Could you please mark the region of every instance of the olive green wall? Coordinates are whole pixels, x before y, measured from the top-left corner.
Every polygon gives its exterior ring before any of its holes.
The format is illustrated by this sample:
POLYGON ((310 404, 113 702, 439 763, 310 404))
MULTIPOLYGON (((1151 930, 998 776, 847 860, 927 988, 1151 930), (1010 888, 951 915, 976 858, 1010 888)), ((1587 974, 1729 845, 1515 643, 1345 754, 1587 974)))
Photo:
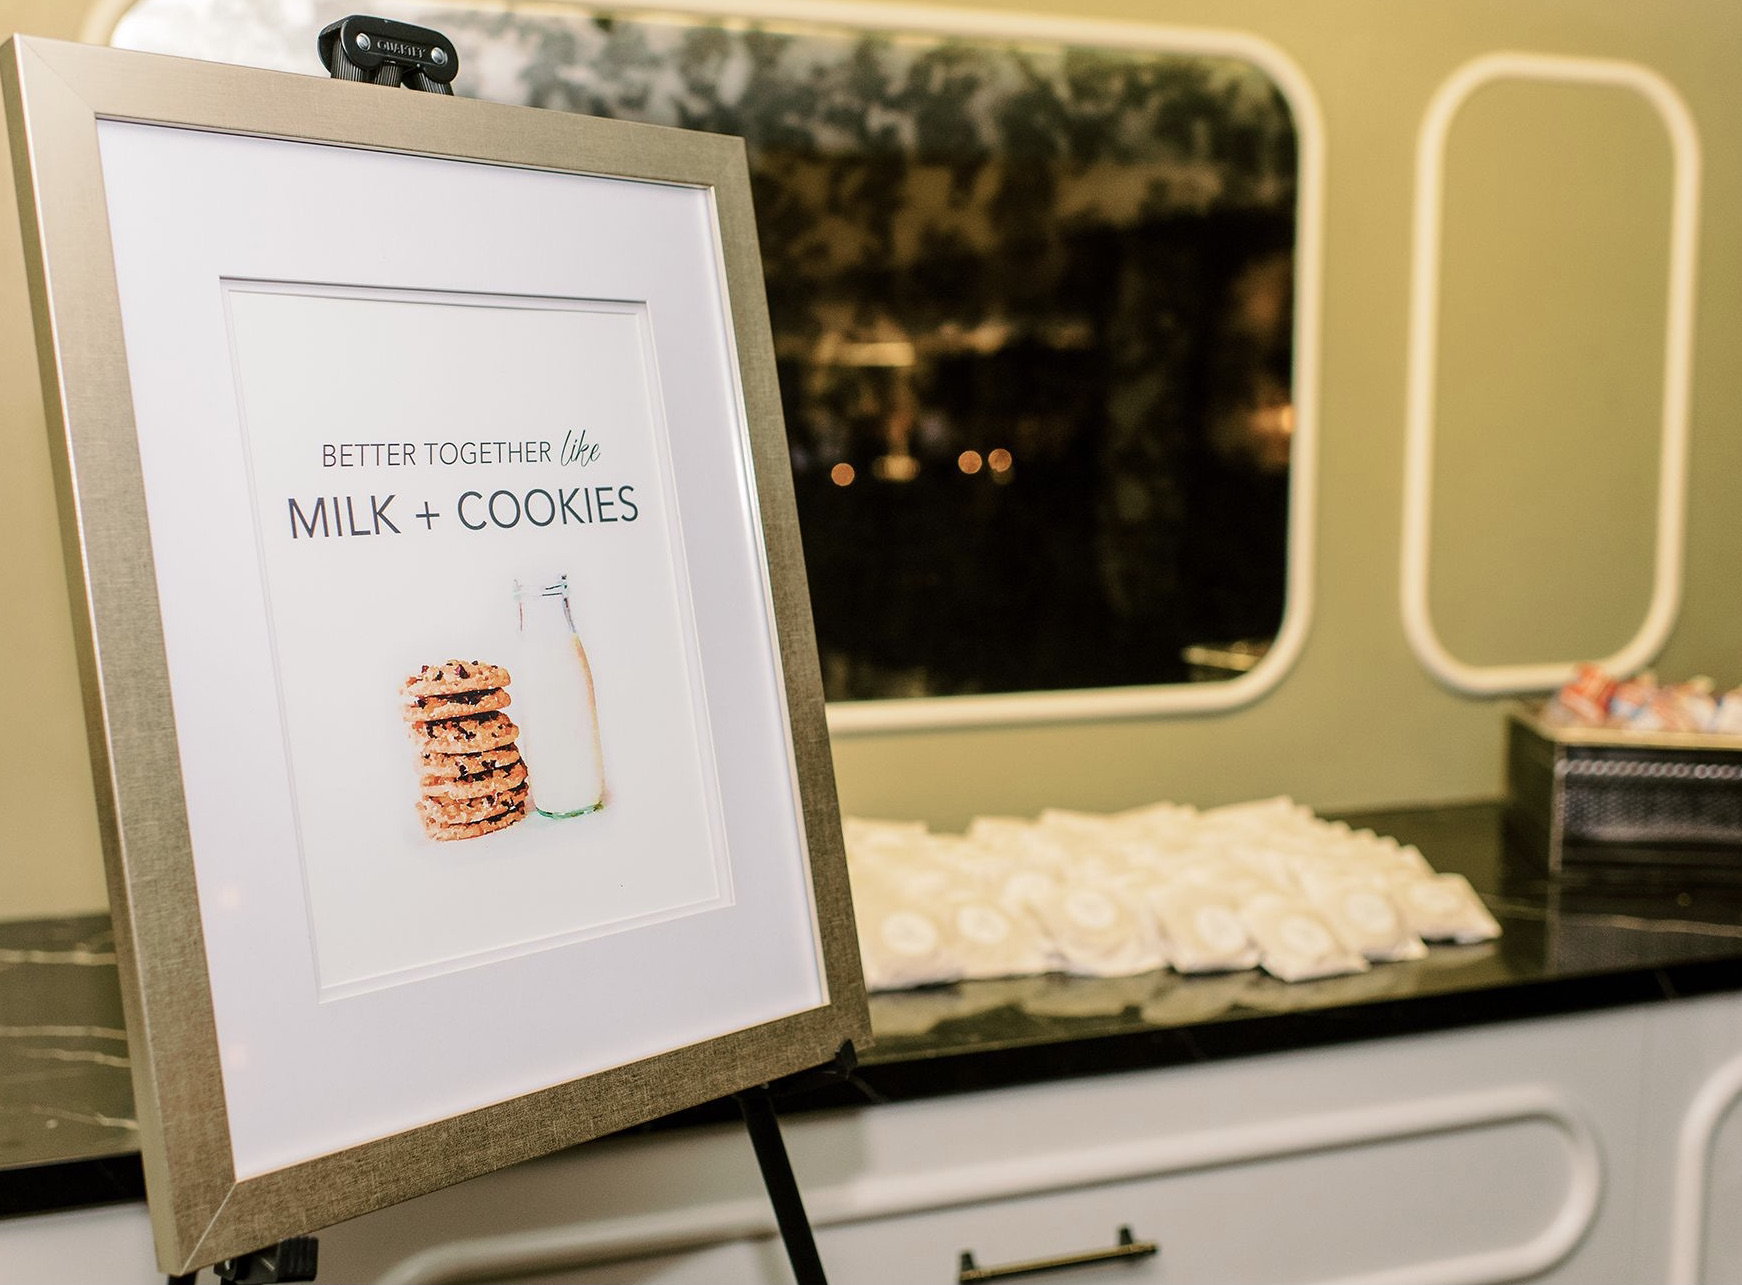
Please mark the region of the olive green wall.
MULTIPOLYGON (((0 919, 87 911, 105 905, 100 849, 47 449, 10 167, 0 164, 0 462, 0 642, 15 667, 12 686, 29 712, 28 733, 9 756, 19 798, 0 831, 0 919)), ((75 39, 84 5, 53 0, 0 0, 0 29, 75 39)))
MULTIPOLYGON (((1704 156, 1685 600, 1660 672, 1742 681, 1742 594, 1735 590, 1742 526, 1729 518, 1742 492, 1742 376, 1730 354, 1742 341, 1742 83, 1733 70, 1742 10, 1724 0, 1643 5, 1634 0, 1447 0, 1431 5, 1379 0, 1076 0, 1070 16, 1242 29, 1269 38, 1303 68, 1323 107, 1328 153, 1316 606, 1307 646, 1293 672, 1267 699, 1230 714, 1096 724, 838 738, 835 751, 843 803, 849 811, 958 824, 974 812, 1032 812, 1045 804, 1108 809, 1163 797, 1204 804, 1282 792, 1326 808, 1493 796, 1500 785, 1500 705, 1449 694, 1420 669, 1404 642, 1397 591, 1415 132, 1434 87, 1470 57, 1500 49, 1634 59, 1658 71, 1685 96, 1700 130, 1704 156)), ((1448 147, 1447 269, 1456 276, 1442 315, 1449 386, 1441 388, 1441 500, 1431 601, 1453 650, 1468 661, 1539 660, 1580 639, 1605 650, 1630 634, 1649 590, 1645 555, 1660 368, 1656 350, 1583 367, 1588 348, 1578 336, 1541 347, 1543 360, 1495 360, 1535 343, 1557 318, 1581 318, 1592 343, 1620 333, 1660 345, 1666 150, 1656 121, 1633 100, 1559 98, 1533 87, 1500 87, 1473 98, 1448 147), (1599 246, 1561 244, 1559 229, 1573 213, 1617 199, 1599 246), (1578 571, 1584 547, 1608 551, 1615 569, 1578 571), (1522 125, 1505 102, 1544 96, 1522 125), (1572 181, 1592 187, 1588 203, 1568 198, 1572 181)), ((0 425, 8 465, 0 475, 0 628, 31 733, 9 762, 14 804, 0 843, 0 919, 100 907, 99 857, 15 229, 0 217, 0 425)), ((0 29, 73 38, 86 17, 76 3, 0 0, 0 29)), ((1062 3, 958 3, 958 7, 1060 14, 1062 3)))

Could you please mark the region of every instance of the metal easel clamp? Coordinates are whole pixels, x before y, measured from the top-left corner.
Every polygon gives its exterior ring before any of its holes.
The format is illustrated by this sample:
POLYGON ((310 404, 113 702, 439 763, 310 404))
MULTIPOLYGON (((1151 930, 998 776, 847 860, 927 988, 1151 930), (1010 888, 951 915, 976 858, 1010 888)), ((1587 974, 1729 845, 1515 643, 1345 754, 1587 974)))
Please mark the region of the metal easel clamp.
POLYGON ((457 50, 449 39, 435 30, 375 16, 352 15, 326 26, 316 40, 322 63, 333 78, 393 87, 397 86, 449 96, 460 65, 457 50))

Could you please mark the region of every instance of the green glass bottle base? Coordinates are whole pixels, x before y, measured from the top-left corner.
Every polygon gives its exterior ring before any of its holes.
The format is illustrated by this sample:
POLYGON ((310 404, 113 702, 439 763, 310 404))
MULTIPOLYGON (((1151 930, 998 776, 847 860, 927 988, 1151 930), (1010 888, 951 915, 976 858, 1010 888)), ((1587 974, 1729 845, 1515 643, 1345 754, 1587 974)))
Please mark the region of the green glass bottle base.
POLYGON ((553 819, 566 819, 589 815, 600 810, 605 806, 602 799, 594 803, 579 809, 568 811, 550 811, 534 806, 539 815, 553 819))

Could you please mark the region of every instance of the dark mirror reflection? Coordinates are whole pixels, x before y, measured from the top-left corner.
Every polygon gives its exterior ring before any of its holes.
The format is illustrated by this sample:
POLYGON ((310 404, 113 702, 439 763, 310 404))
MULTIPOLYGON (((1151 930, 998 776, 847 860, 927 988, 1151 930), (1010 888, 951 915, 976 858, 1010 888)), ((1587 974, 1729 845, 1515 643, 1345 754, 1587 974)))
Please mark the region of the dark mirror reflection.
MULTIPOLYGON (((744 136, 747 146, 827 697, 840 700, 1156 684, 1233 677, 1261 659, 1283 616, 1290 442, 1297 137, 1284 99, 1262 71, 1237 60, 705 19, 392 6, 393 15, 444 30, 462 50, 462 94, 744 136)), ((172 23, 174 0, 146 0, 129 15, 133 42, 151 48, 152 9, 172 23)))

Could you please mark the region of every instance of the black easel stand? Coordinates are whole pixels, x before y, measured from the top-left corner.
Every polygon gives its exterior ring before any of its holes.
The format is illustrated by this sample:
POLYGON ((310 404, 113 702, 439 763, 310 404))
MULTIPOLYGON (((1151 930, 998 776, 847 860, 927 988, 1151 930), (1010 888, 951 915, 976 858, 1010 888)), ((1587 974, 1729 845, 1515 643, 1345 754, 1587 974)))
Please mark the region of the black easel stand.
POLYGON ((765 1085, 738 1093, 736 1097, 750 1137, 797 1285, 827 1285, 826 1278, 783 1140, 769 1088, 765 1085))
POLYGON ((797 1285, 827 1285, 826 1277, 779 1127, 774 1104, 775 1096, 801 1092, 837 1081, 851 1079, 857 1065, 855 1046, 849 1040, 840 1047, 831 1063, 734 1094, 744 1119, 797 1285))

